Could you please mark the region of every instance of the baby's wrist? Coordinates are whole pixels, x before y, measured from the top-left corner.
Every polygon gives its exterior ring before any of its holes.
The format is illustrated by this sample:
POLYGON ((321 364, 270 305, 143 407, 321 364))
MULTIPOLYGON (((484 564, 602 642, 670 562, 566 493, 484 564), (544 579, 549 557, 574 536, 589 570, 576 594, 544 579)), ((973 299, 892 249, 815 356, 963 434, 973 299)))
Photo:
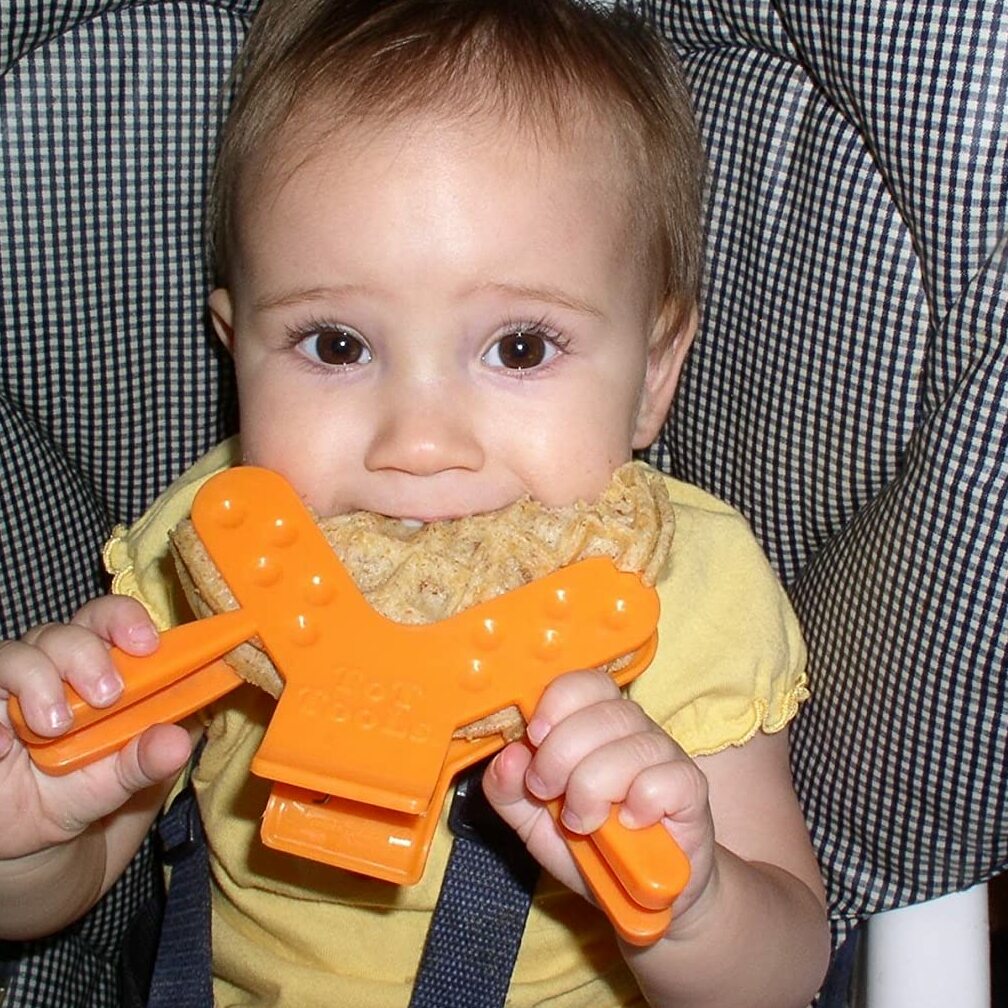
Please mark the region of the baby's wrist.
POLYGON ((0 860, 0 938, 19 940, 49 934, 75 919, 92 906, 100 894, 104 876, 106 850, 104 833, 100 824, 96 824, 71 839, 17 857, 0 860))
POLYGON ((7 886, 38 886, 44 884, 60 884, 71 870, 75 876, 87 875, 89 865, 104 865, 104 836, 99 824, 93 824, 82 832, 64 841, 53 843, 28 853, 0 860, 0 890, 5 891, 7 886))
POLYGON ((672 922, 663 939, 678 942, 690 942, 704 935, 717 919, 724 899, 724 877, 720 865, 722 849, 715 845, 710 867, 706 874, 706 879, 694 889, 688 885, 679 900, 672 908, 672 922))

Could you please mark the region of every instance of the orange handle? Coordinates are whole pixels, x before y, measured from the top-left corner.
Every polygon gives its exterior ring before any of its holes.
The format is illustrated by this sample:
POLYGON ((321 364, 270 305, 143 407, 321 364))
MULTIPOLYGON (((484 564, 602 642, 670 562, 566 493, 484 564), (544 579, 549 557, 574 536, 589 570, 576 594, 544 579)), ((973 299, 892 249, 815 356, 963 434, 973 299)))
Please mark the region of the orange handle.
POLYGON ((560 823, 561 799, 556 799, 547 805, 565 839, 580 872, 598 904, 608 916, 618 935, 631 945, 642 946, 653 944, 665 934, 672 920, 671 903, 685 885, 689 874, 688 862, 676 843, 661 824, 641 830, 631 830, 619 824, 615 808, 603 828, 608 834, 600 848, 597 833, 586 835, 572 833, 560 823), (659 883, 659 888, 671 895, 669 902, 659 906, 642 905, 629 891, 628 886, 639 892, 642 888, 637 884, 642 865, 649 865, 648 872, 652 873, 656 865, 664 865, 657 878, 663 873, 669 877, 659 883), (617 848, 622 866, 618 871, 601 852, 604 848, 608 853, 617 848))
POLYGON ((28 745, 32 760, 44 772, 55 775, 66 774, 120 749, 132 739, 154 724, 178 722, 238 686, 242 681, 222 658, 197 671, 148 698, 137 702, 105 720, 100 720, 40 745, 28 745))
MULTIPOLYGON (((689 861, 677 843, 661 823, 641 829, 630 829, 620 823, 616 805, 599 829, 590 834, 577 834, 566 828, 560 818, 563 801, 561 797, 546 803, 587 885, 621 937, 630 944, 641 946, 651 944, 661 938, 671 923, 671 906, 688 882, 690 871, 689 861)), ((625 667, 613 675, 618 685, 626 685, 647 668, 655 654, 658 639, 654 635, 625 667)), ((528 720, 534 712, 521 703, 522 715, 528 720)))
POLYGON ((605 823, 590 836, 593 844, 631 897, 641 906, 654 910, 669 908, 688 882, 690 873, 689 861, 677 843, 661 822, 638 830, 626 827, 619 820, 618 809, 614 808, 605 823))
POLYGON ((118 748, 153 723, 175 723, 239 684, 242 680, 223 662, 207 665, 255 633, 254 623, 239 609, 178 627, 162 634, 156 652, 142 657, 132 656, 114 647, 109 653, 124 682, 124 691, 115 703, 105 708, 93 708, 69 685, 64 689, 74 722, 68 732, 55 738, 38 735, 28 727, 16 696, 7 702, 12 726, 28 748, 36 765, 51 773, 66 773, 118 748))

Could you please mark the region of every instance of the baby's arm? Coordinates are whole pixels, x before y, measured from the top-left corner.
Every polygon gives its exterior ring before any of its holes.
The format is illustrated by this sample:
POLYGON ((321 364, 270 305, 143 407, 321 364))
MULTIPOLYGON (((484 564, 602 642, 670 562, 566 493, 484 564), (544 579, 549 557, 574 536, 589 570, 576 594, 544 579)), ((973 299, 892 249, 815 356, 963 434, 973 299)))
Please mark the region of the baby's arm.
POLYGON ((673 921, 664 938, 648 948, 621 947, 650 1005, 805 1007, 825 975, 829 949, 822 883, 790 778, 786 734, 757 735, 745 745, 693 761, 635 704, 621 698, 608 676, 585 671, 560 678, 547 690, 528 729, 537 751, 516 742, 501 752, 488 771, 483 784, 489 799, 550 873, 581 894, 586 890, 551 820, 536 800, 565 794, 565 825, 587 833, 602 824, 612 802, 622 801, 628 825, 645 826, 663 819, 691 862, 691 881, 673 906, 673 921))
POLYGON ((84 914, 115 881, 138 848, 191 749, 190 733, 178 726, 160 725, 149 729, 118 752, 65 776, 48 776, 37 769, 11 729, 6 700, 16 694, 28 725, 39 734, 56 738, 70 727, 64 696, 64 682, 69 682, 86 701, 99 708, 113 703, 123 688, 107 652, 113 644, 134 655, 146 654, 157 648, 157 634, 142 606, 130 599, 110 596, 86 604, 68 625, 48 624, 30 630, 21 640, 0 642, 0 799, 6 811, 0 822, 0 938, 25 939, 51 933, 84 914))

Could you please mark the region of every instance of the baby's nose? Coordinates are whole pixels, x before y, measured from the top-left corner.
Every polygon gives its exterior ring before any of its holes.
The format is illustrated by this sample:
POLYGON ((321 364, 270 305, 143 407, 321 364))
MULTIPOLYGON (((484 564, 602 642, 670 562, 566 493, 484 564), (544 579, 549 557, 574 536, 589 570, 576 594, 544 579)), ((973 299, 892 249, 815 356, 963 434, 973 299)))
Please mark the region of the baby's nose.
POLYGON ((476 434, 469 404, 446 388, 437 386, 405 389, 385 403, 368 449, 364 464, 370 471, 395 470, 419 476, 428 476, 453 469, 477 471, 484 463, 484 452, 476 434))

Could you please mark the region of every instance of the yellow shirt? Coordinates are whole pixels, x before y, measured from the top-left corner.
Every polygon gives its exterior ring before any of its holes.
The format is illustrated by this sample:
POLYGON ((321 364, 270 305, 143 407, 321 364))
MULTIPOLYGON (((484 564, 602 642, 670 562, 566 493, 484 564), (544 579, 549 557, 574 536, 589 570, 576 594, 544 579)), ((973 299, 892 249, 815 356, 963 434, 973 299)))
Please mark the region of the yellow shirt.
MULTIPOLYGON (((364 1008, 406 1005, 452 841, 443 812, 422 880, 414 886, 401 887, 267 849, 257 837, 270 783, 250 775, 247 769, 267 725, 275 701, 254 687, 243 687, 226 697, 212 712, 207 745, 193 778, 208 839, 213 886, 213 946, 215 1003, 220 1006, 271 1006, 289 1008, 342 1005, 364 1008)), ((804 645, 790 605, 744 520, 731 508, 692 486, 666 478, 677 522, 668 573, 657 587, 661 598, 660 649, 652 665, 627 691, 689 754, 700 755, 743 744, 758 731, 775 732, 785 727, 807 695, 804 645)), ((604 916, 545 875, 538 886, 513 976, 507 1004, 595 1008, 643 1003, 604 916)), ((213 473, 240 460, 237 442, 221 444, 176 482, 130 530, 120 527, 105 551, 114 591, 141 599, 162 628, 191 618, 167 554, 167 533, 188 512, 198 487, 213 473)))

